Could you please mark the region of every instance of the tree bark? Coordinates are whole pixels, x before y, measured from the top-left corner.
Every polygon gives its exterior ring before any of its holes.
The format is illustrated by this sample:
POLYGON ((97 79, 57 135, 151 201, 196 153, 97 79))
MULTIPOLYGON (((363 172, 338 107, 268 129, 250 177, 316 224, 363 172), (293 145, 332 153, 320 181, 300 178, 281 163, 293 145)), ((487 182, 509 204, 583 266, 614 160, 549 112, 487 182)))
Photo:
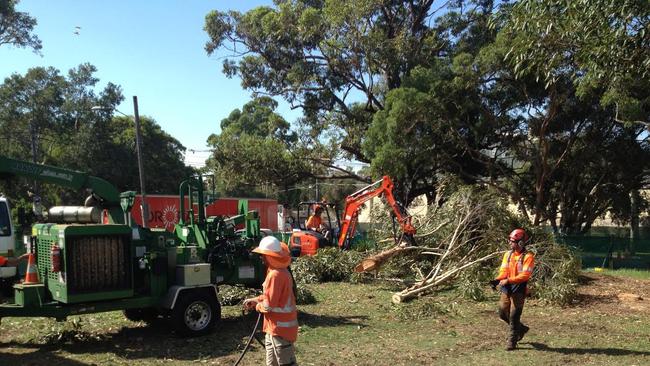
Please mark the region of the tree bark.
POLYGON ((630 193, 630 225, 629 242, 628 251, 630 255, 635 255, 635 243, 639 236, 639 211, 638 207, 640 198, 639 190, 633 189, 630 193))

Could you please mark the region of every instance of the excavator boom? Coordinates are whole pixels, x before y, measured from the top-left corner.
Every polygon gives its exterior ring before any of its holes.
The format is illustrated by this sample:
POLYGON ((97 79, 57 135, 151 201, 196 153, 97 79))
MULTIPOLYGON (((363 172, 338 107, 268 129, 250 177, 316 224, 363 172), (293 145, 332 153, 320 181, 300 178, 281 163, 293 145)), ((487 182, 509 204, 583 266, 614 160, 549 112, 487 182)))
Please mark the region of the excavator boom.
POLYGON ((393 189, 394 185, 390 177, 384 176, 382 179, 375 182, 350 195, 346 199, 346 203, 341 222, 341 228, 338 240, 338 244, 341 249, 349 249, 351 242, 351 236, 354 234, 358 220, 359 208, 366 202, 375 197, 383 197, 392 209, 396 219, 405 235, 412 240, 413 235, 417 232, 411 223, 411 219, 393 196, 393 189))

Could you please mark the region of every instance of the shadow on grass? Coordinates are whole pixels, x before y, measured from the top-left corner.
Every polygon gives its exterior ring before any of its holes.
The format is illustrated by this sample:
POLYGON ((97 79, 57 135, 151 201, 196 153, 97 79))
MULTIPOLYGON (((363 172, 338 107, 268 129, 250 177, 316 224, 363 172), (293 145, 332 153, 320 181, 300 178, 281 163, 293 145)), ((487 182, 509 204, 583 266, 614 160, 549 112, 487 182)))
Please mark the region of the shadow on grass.
POLYGON ((323 315, 311 314, 304 312, 299 311, 298 316, 299 323, 313 328, 318 327, 332 327, 346 325, 365 325, 364 321, 368 319, 368 316, 331 316, 323 315))
POLYGON ((0 352, 0 365, 10 365, 33 366, 39 366, 47 362, 47 365, 54 366, 77 366, 88 365, 84 363, 73 360, 70 360, 53 354, 46 350, 37 349, 38 350, 31 352, 17 354, 0 352))
MULTIPOLYGON (((25 342, 15 342, 0 343, 0 349, 7 347, 36 350, 31 353, 0 353, 0 365, 42 365, 44 360, 53 360, 47 365, 84 365, 85 363, 67 359, 61 356, 60 351, 75 355, 89 364, 103 363, 95 359, 97 354, 105 358, 107 354, 126 360, 144 360, 148 359, 152 362, 159 362, 163 360, 202 360, 226 357, 222 361, 228 363, 237 358, 251 332, 256 320, 256 314, 245 316, 224 318, 213 332, 205 336, 193 338, 184 338, 174 335, 165 321, 156 322, 148 326, 125 326, 114 332, 97 334, 80 331, 63 340, 52 340, 46 343, 41 339, 25 342)), ((368 316, 332 316, 318 315, 299 312, 299 324, 311 327, 332 327, 344 325, 363 325, 368 316)), ((252 342, 253 350, 262 348, 258 343, 252 342)))
MULTIPOLYGON (((78 362, 62 358, 58 352, 62 351, 77 355, 82 359, 88 359, 89 364, 97 364, 98 360, 93 358, 93 354, 102 355, 103 359, 107 353, 116 357, 128 360, 138 360, 149 359, 153 362, 159 362, 163 360, 203 360, 222 357, 235 359, 242 350, 256 320, 255 314, 244 317, 223 318, 213 332, 205 336, 190 338, 184 338, 174 335, 166 322, 162 320, 148 326, 126 326, 112 333, 92 334, 85 332, 79 332, 77 338, 64 341, 51 341, 45 344, 38 340, 27 342, 16 342, 0 343, 0 349, 7 347, 22 348, 36 348, 34 355, 34 360, 41 360, 33 365, 42 365, 44 360, 53 359, 53 363, 48 361, 48 365, 85 365, 78 362), (60 362, 56 363, 58 358, 60 362)), ((30 354, 0 353, 0 365, 12 365, 11 360, 21 360, 12 364, 17 365, 29 364, 22 360, 32 360, 30 354)), ((255 349, 261 347, 254 342, 251 347, 255 349)))
POLYGON ((583 274, 579 274, 577 280, 579 285, 587 285, 595 281, 596 281, 596 279, 595 277, 591 277, 583 274))
POLYGON ((593 354, 615 356, 627 356, 629 355, 650 356, 650 352, 629 350, 616 348, 580 348, 558 347, 550 347, 542 343, 534 342, 528 342, 535 350, 548 352, 552 352, 570 355, 588 355, 593 354))

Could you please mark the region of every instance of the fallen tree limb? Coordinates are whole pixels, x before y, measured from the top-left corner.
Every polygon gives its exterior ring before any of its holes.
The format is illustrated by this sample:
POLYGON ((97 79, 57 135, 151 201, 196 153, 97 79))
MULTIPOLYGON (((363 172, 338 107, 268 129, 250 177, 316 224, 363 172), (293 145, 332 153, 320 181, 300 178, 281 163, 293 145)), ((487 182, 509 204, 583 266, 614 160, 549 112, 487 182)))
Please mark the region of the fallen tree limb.
POLYGON ((448 271, 435 277, 428 278, 417 284, 398 293, 393 294, 392 298, 392 302, 397 304, 413 298, 435 286, 439 285, 452 278, 464 269, 492 258, 503 252, 495 252, 485 256, 448 271))
POLYGON ((411 246, 407 247, 403 246, 396 246, 386 250, 367 258, 363 259, 360 263, 355 266, 354 271, 358 273, 363 272, 377 271, 383 264, 391 258, 401 253, 408 252, 417 251, 431 255, 436 255, 441 256, 442 254, 439 249, 435 248, 417 247, 411 246))

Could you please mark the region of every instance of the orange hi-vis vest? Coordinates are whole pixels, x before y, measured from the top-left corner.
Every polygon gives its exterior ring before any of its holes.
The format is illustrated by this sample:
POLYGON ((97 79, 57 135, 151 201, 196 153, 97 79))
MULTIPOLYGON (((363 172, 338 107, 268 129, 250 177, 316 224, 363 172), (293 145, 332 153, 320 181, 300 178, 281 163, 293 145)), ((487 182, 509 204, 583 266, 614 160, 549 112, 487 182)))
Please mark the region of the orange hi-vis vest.
POLYGON ((306 229, 308 230, 312 230, 319 231, 322 223, 322 218, 316 215, 311 215, 308 219, 306 223, 306 229))
POLYGON ((508 283, 514 285, 527 283, 531 276, 534 268, 534 257, 532 253, 524 251, 524 252, 509 251, 504 254, 501 265, 499 270, 499 274, 496 279, 499 280, 508 279, 508 283))
POLYGON ((278 269, 269 267, 266 278, 263 284, 263 294, 257 298, 258 302, 256 310, 264 315, 263 331, 268 334, 281 337, 290 342, 295 342, 297 338, 298 328, 296 303, 295 296, 293 292, 293 284, 291 276, 286 268, 278 269))

